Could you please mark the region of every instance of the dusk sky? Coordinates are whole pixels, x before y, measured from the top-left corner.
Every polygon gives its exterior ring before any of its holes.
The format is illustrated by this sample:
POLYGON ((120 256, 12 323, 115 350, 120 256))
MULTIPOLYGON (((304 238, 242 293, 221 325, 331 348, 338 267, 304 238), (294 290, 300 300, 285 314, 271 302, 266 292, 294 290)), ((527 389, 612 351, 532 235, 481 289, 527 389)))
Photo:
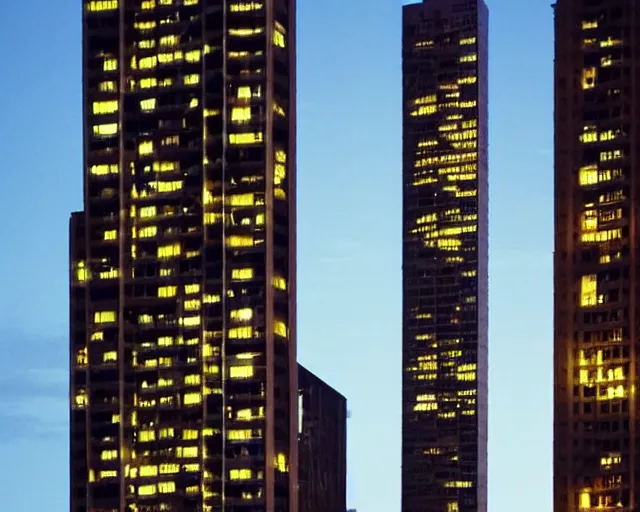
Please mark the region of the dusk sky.
MULTIPOLYGON (((298 178, 299 360, 349 399, 349 505, 361 512, 396 512, 400 510, 401 250, 401 0, 298 0, 298 178)), ((0 257, 0 395, 0 483, 3 511, 20 512, 68 510, 68 340, 68 217, 81 206, 81 1, 18 0, 1 2, 0 44, 3 67, 0 99, 3 114, 0 118, 0 204, 4 215, 0 257)), ((490 294, 489 509, 493 512, 537 512, 551 509, 552 431, 552 117, 553 13, 549 1, 521 2, 491 0, 490 5, 490 294)))

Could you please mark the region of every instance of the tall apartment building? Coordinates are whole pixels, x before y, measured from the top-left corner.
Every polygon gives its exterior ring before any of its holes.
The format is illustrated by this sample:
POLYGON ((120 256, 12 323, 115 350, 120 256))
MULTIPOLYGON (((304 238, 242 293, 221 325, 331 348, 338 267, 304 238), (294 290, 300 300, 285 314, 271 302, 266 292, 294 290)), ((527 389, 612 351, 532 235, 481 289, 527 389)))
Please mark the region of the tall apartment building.
POLYGON ((638 235, 639 181, 633 177, 639 172, 639 133, 637 69, 639 63, 640 11, 637 3, 621 0, 558 0, 555 6, 555 209, 554 298, 554 512, 612 510, 627 512, 640 510, 640 495, 637 392, 640 315, 638 298, 639 273, 638 235))
POLYGON ((300 365, 298 370, 299 380, 299 405, 298 409, 299 419, 299 512, 346 512, 347 460, 347 402, 345 397, 307 369, 300 365))
POLYGON ((84 209, 71 218, 71 512, 297 511, 297 410, 295 226, 295 0, 84 0, 83 17, 84 209))
POLYGON ((487 510, 487 408, 488 250, 487 67, 488 11, 482 0, 426 0, 403 7, 403 322, 402 512, 474 512, 487 510))

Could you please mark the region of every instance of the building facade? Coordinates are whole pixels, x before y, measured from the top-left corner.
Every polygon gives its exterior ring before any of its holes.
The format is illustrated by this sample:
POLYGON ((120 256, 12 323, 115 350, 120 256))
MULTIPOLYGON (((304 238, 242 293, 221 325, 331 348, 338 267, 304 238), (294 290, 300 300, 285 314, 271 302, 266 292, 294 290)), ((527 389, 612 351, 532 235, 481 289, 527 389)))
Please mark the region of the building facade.
POLYGON ((554 512, 568 512, 596 510, 640 511, 640 496, 637 387, 638 369, 638 343, 640 312, 638 308, 638 207, 640 203, 639 181, 633 179, 638 170, 638 90, 635 79, 639 61, 640 11, 637 3, 623 0, 558 0, 555 5, 555 178, 554 327, 554 512))
POLYGON ((299 496, 300 512, 344 512, 346 507, 347 461, 347 405, 346 398, 300 364, 298 371, 299 379, 299 483, 300 487, 299 496))
POLYGON ((247 511, 297 512, 297 412, 295 218, 295 0, 83 0, 84 208, 71 219, 71 321, 70 344, 71 382, 71 512, 247 511))
POLYGON ((423 0, 425 2, 403 6, 403 287, 402 512, 483 512, 487 510, 487 412, 488 246, 487 69, 488 11, 482 0, 423 0))

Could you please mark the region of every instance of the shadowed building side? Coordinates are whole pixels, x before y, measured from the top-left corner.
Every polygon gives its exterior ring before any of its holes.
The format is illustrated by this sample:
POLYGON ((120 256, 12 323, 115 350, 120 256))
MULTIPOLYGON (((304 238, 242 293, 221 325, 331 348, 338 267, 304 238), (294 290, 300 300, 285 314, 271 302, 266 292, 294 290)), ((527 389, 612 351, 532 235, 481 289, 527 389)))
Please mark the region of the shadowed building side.
POLYGON ((298 369, 299 383, 299 458, 300 512, 342 512, 346 511, 347 447, 347 399, 300 364, 298 369))

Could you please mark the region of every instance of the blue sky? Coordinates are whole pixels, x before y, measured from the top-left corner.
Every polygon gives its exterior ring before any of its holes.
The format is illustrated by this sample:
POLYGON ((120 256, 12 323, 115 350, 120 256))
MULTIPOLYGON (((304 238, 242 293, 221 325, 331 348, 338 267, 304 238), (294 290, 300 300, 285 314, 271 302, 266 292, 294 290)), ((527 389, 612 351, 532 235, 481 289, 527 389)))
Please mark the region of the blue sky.
MULTIPOLYGON (((349 504, 362 512, 395 512, 400 508, 400 325, 401 247, 400 0, 299 0, 299 350, 301 362, 348 396, 352 417, 349 421, 349 504)), ((0 339, 4 352, 0 362, 0 456, 4 509, 19 512, 67 509, 66 367, 67 363, 67 222, 70 211, 81 207, 81 131, 80 2, 8 1, 0 18, 0 46, 3 50, 2 115, 0 119, 0 201, 4 215, 0 261, 0 339)), ((552 10, 547 1, 527 2, 491 0, 490 47, 490 431, 489 496, 491 512, 537 512, 551 508, 552 385, 552 10)))

